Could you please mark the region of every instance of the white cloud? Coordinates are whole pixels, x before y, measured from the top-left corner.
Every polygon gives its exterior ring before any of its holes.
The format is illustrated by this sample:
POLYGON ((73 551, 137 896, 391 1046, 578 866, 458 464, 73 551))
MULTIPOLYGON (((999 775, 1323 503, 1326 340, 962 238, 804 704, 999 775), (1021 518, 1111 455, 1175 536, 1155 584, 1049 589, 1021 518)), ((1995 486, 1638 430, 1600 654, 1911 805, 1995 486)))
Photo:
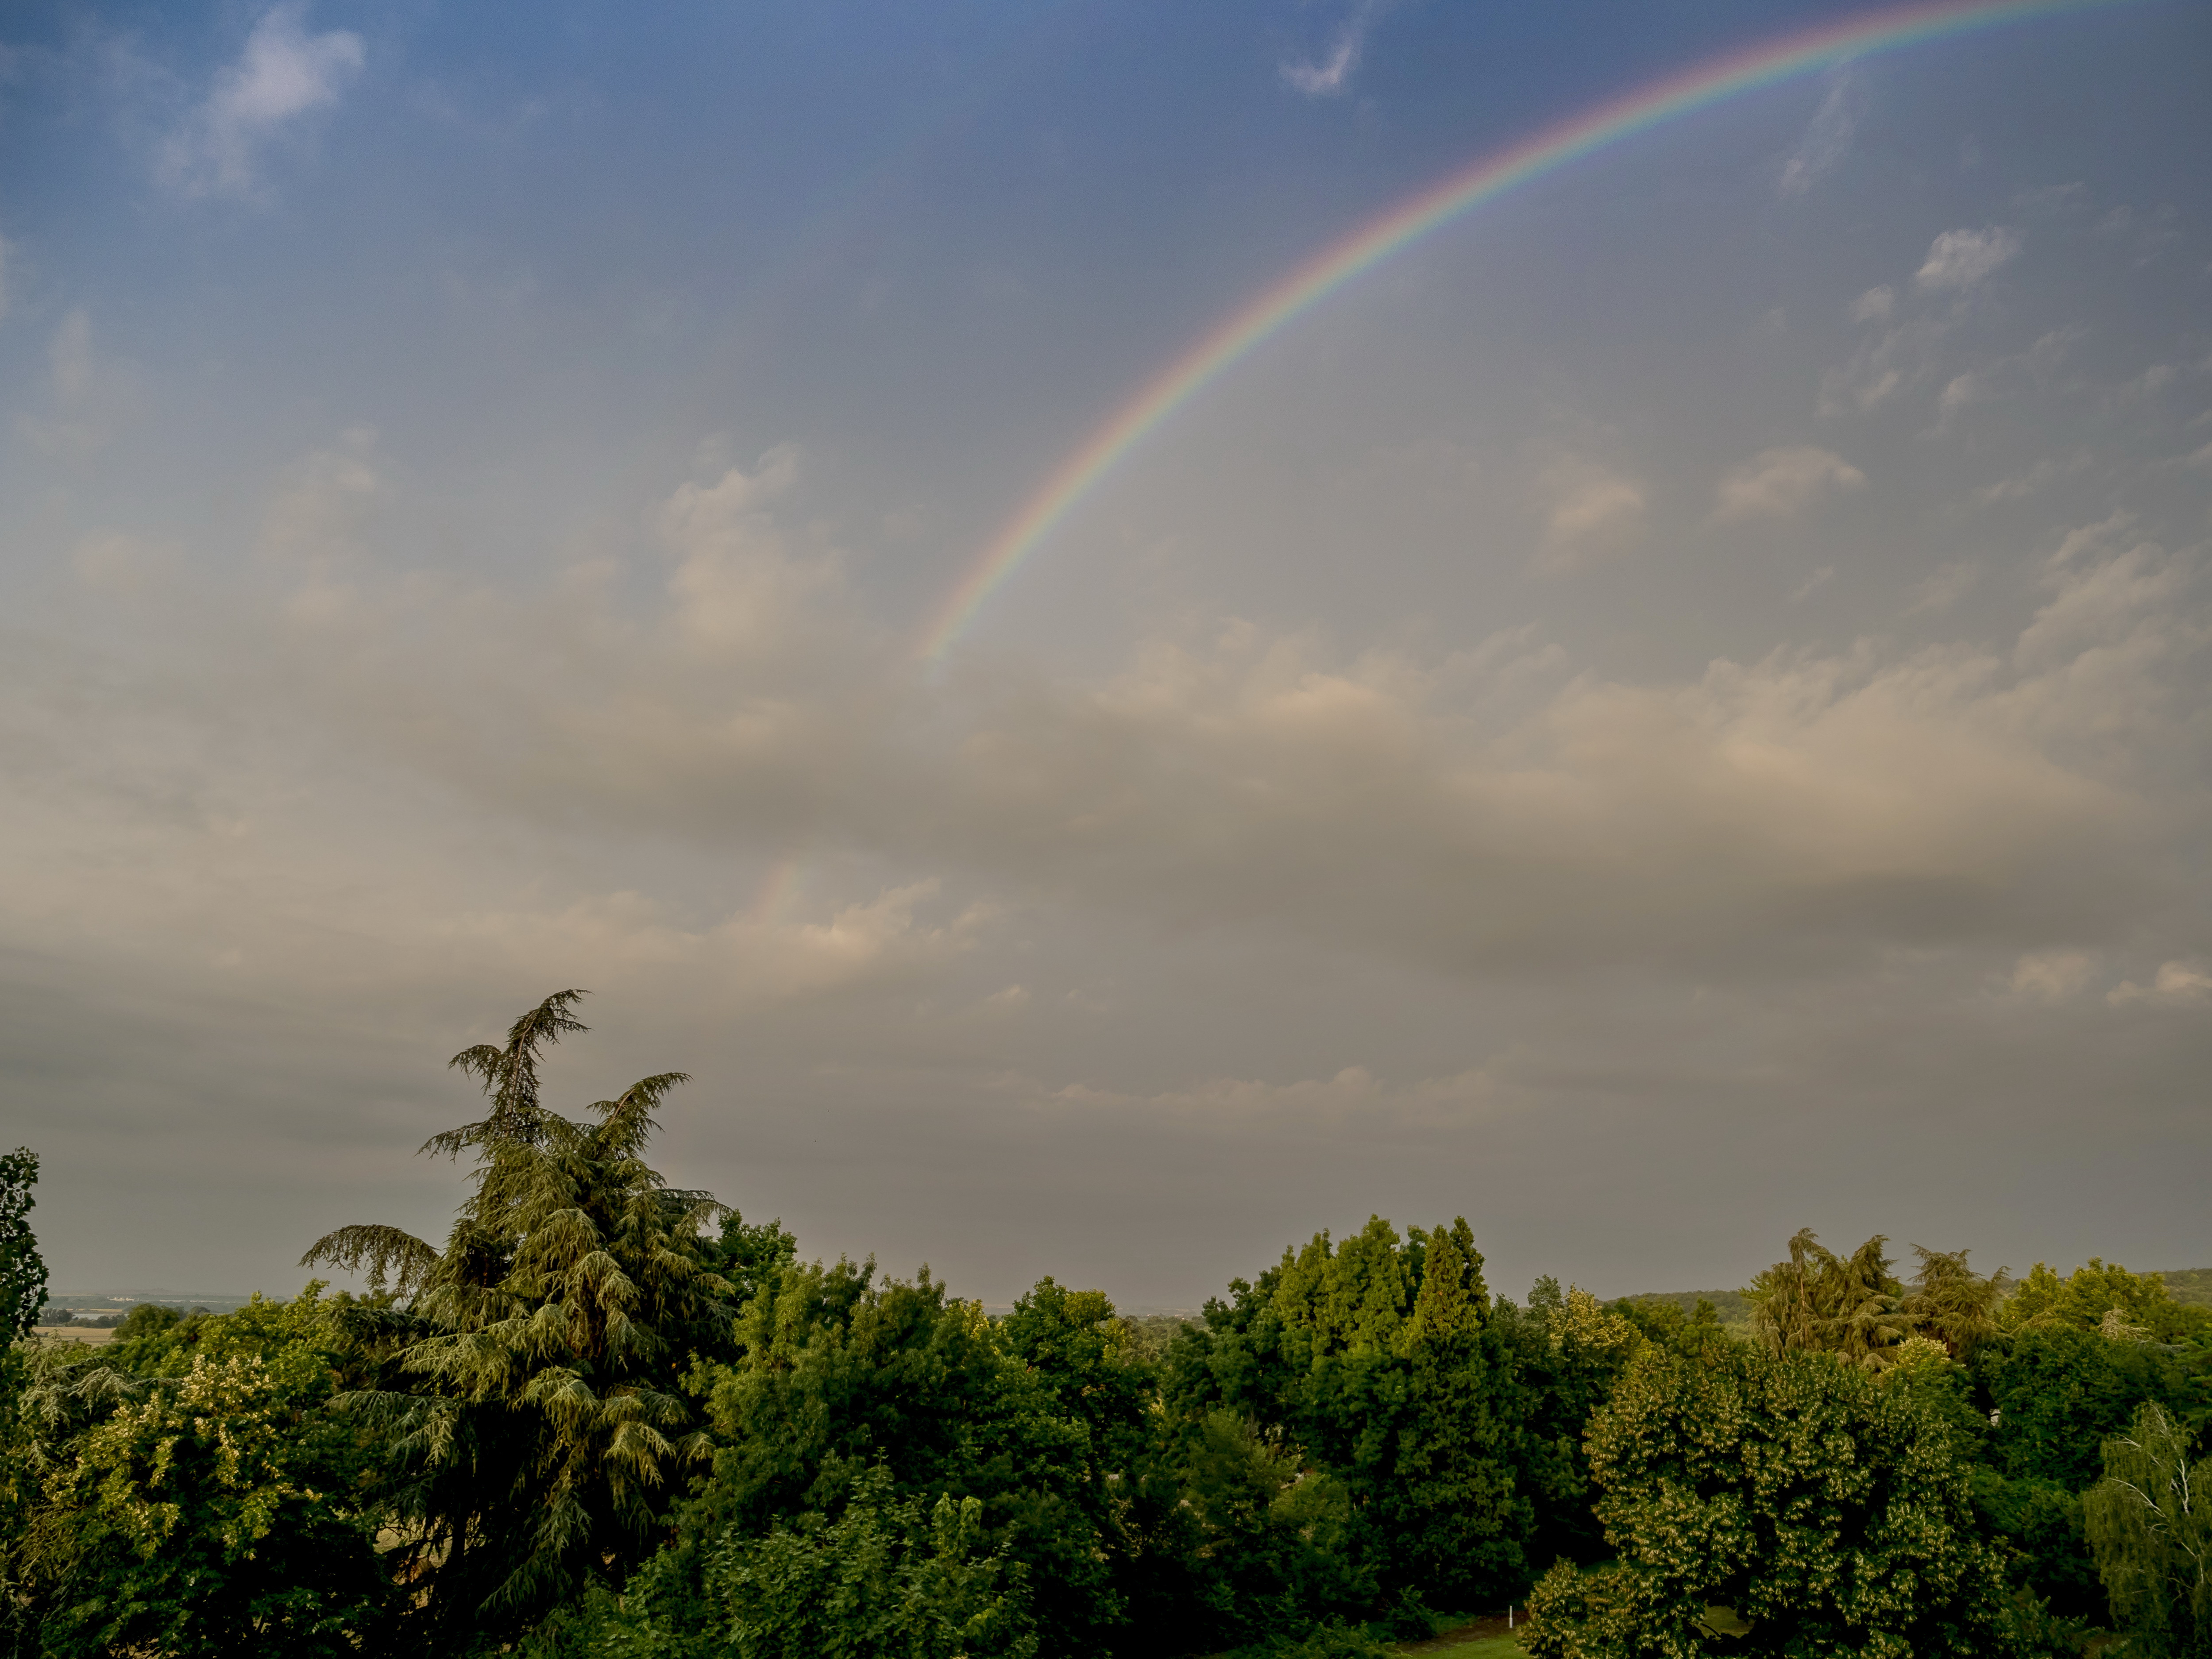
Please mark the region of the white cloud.
POLYGON ((2212 999, 2212 976, 2188 962, 2174 960, 2161 964, 2149 987, 2141 986, 2130 981, 2124 981, 2107 994, 2107 1000, 2114 1007, 2136 1004, 2172 1007, 2201 1006, 2212 999))
POLYGON ((1368 31, 1386 8, 1387 0, 1357 0, 1318 60, 1286 60, 1279 66, 1284 82, 1309 96, 1328 96, 1342 92, 1359 62, 1368 31))
POLYGON ((343 29, 309 35, 304 26, 304 0, 276 6, 262 15, 250 33, 240 60, 219 73, 206 99, 163 149, 161 170, 165 181, 187 196, 246 195, 256 189, 260 154, 279 132, 304 115, 337 103, 343 88, 363 67, 367 53, 361 36, 343 29))
POLYGON ((2021 955, 2015 963, 2009 985, 2014 995, 2053 1004, 2075 995, 2086 986, 2094 969, 2094 958, 2085 951, 2057 950, 2021 955))
POLYGON ((1935 239, 1925 261, 1915 275, 1916 286, 1933 291, 1963 290, 1980 282, 2020 253, 2022 240, 2017 232, 2007 228, 1991 227, 1978 229, 1961 229, 1943 233, 1935 239))
POLYGON ((1714 518, 1723 522, 1793 517, 1833 492, 1858 489, 1866 484, 1865 474, 1832 452, 1813 445, 1770 447, 1729 473, 1718 484, 1714 518))
POLYGON ((1894 313, 1896 300, 1895 289, 1886 283, 1871 289, 1858 296, 1849 311, 1851 319, 1856 322, 1887 322, 1894 313))
POLYGON ((1785 198, 1806 194, 1820 179, 1832 171, 1845 158, 1860 120, 1863 102, 1858 78, 1848 65, 1837 73, 1796 149, 1784 161, 1777 187, 1785 198))
POLYGON ((1544 568, 1557 570, 1572 568, 1594 554, 1618 549, 1633 541, 1642 528, 1646 505, 1645 489, 1638 481, 1588 458, 1567 454, 1547 463, 1537 474, 1536 483, 1545 529, 1544 568))

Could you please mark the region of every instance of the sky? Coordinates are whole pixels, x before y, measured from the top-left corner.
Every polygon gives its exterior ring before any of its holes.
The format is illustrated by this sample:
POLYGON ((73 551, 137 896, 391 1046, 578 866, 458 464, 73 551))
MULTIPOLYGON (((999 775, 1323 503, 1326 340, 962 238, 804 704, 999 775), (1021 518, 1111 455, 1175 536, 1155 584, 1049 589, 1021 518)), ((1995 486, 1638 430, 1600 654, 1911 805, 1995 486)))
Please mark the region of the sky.
POLYGON ((37 1226, 55 1287, 293 1291, 314 1237, 359 1220, 442 1238, 467 1174, 414 1149, 475 1110, 447 1057, 571 986, 592 1028, 548 1057, 549 1100, 573 1114, 650 1071, 691 1073, 664 1115, 659 1166, 799 1239, 999 1305, 1047 1273, 1135 1308, 1190 1308, 1321 1230, 1468 1218, 1501 1292, 1548 1273, 1603 1293, 1742 1284, 1796 1231, 1972 1251, 1977 1267, 2207 1264, 2212 1046, 2212 9, 2193 0, 2063 7, 1820 64, 1638 128, 1457 215, 1302 310, 1142 431, 933 650, 933 627, 1029 503, 1146 387, 1295 271, 1440 181, 1623 96, 1875 10, 1813 0, 1277 0, 599 4, 21 3, 0 15, 0 1139, 41 1155, 37 1226))

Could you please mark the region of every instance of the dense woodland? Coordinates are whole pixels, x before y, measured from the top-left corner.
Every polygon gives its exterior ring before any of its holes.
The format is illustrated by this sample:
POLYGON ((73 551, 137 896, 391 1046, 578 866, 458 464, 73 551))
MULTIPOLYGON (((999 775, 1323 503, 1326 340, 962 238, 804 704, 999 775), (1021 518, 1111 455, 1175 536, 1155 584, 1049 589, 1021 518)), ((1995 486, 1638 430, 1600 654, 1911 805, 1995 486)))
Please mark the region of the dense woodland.
POLYGON ((1104 1296, 1044 1280, 999 1318, 933 1279, 804 1260, 791 1234, 665 1182, 647 1161, 655 1112, 684 1078, 659 1074, 570 1118, 541 1103, 539 1061, 580 1025, 564 992, 453 1062, 483 1083, 486 1114, 424 1148, 465 1163, 471 1190, 441 1245, 367 1224, 315 1240, 302 1262, 366 1275, 367 1294, 302 1293, 212 1316, 143 1308, 103 1346, 26 1339, 46 1290, 29 1218, 37 1163, 27 1152, 0 1162, 0 1305, 11 1322, 0 1407, 0 1638, 15 1656, 369 1654, 1018 1659, 1227 1652, 1361 1655, 1431 1630, 1438 1614, 1526 1604, 1525 1647, 1539 1659, 1650 1655, 2212 1654, 2211 1310, 2118 1266, 1983 1275, 1960 1250, 1894 1258, 1879 1237, 1844 1255, 1802 1232, 1729 1309, 1652 1297, 1610 1304, 1541 1279, 1523 1303, 1493 1292, 1468 1220, 1311 1237, 1183 1322, 1120 1320, 1104 1296))

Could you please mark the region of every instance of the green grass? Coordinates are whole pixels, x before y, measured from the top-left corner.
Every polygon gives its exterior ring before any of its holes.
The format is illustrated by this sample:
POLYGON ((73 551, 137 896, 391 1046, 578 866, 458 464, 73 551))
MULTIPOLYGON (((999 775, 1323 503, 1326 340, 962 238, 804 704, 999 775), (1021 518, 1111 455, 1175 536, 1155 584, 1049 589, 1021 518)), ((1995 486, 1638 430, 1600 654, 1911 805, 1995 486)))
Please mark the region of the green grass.
POLYGON ((1522 1659, 1523 1650, 1516 1638, 1510 1636, 1494 1636, 1478 1638, 1444 1648, 1426 1650, 1430 1652, 1449 1654, 1455 1659, 1522 1659))

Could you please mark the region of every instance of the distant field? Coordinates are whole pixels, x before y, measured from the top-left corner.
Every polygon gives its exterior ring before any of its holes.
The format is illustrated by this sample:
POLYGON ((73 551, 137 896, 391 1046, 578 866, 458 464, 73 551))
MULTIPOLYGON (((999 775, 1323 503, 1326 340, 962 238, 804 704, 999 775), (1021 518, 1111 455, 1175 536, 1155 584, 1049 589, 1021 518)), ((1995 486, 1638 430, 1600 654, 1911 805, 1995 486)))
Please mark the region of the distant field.
POLYGON ((33 1335, 97 1345, 110 1341, 115 1334, 112 1328, 38 1326, 33 1328, 33 1335))

